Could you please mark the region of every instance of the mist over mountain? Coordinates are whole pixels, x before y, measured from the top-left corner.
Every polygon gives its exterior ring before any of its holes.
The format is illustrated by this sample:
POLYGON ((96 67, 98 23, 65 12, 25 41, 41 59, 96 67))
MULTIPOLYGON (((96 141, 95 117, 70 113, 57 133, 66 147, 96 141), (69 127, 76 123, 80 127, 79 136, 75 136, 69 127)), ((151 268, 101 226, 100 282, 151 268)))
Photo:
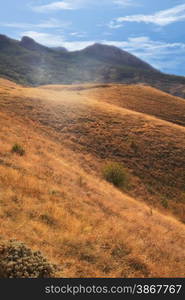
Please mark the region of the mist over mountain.
POLYGON ((133 55, 114 46, 105 45, 97 43, 79 51, 68 52, 64 47, 49 48, 38 43, 29 37, 23 37, 21 41, 14 40, 4 35, 0 35, 0 76, 7 78, 21 84, 28 85, 59 84, 67 84, 91 82, 106 82, 104 83, 114 82, 131 84, 136 83, 141 83, 155 87, 178 96, 185 97, 185 77, 165 74, 157 70, 147 63, 133 55))
POLYGON ((68 50, 64 47, 53 47, 50 49, 60 52, 68 52, 68 50))

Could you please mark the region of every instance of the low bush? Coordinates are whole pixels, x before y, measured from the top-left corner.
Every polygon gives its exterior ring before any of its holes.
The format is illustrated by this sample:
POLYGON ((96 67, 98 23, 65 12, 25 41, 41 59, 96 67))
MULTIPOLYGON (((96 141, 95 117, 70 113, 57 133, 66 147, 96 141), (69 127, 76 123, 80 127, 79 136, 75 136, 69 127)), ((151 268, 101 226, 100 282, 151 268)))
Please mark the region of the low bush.
POLYGON ((127 183, 128 176, 126 171, 122 165, 118 163, 112 162, 113 163, 108 163, 103 169, 103 175, 104 179, 118 187, 126 187, 127 183))
POLYGON ((2 242, 0 244, 0 278, 45 278, 54 277, 54 275, 57 270, 56 266, 48 262, 46 258, 43 257, 40 251, 35 252, 30 249, 20 242, 13 240, 2 242))
POLYGON ((21 145, 17 144, 14 144, 12 148, 12 153, 15 153, 21 156, 23 156, 25 154, 25 150, 24 149, 21 145))

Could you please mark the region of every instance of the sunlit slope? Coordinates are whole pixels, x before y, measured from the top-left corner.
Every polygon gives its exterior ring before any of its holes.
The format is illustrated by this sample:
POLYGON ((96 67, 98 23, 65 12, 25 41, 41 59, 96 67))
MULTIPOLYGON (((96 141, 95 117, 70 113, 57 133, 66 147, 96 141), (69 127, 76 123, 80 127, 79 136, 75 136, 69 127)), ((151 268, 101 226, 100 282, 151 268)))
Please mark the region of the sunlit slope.
MULTIPOLYGON (((84 85, 82 86, 48 86, 37 88, 22 88, 19 86, 6 88, 6 90, 1 98, 1 109, 26 120, 32 120, 33 124, 39 125, 39 130, 49 138, 72 150, 83 168, 87 171, 102 177, 101 170, 103 165, 108 161, 114 161, 122 163, 127 169, 129 176, 129 184, 125 191, 131 196, 148 203, 153 206, 161 209, 163 213, 170 212, 182 221, 185 222, 185 170, 184 166, 185 156, 185 128, 171 122, 165 121, 151 115, 124 108, 113 104, 101 101, 90 96, 93 91, 93 85, 84 85), (88 88, 90 94, 86 93, 88 88)), ((104 89, 104 93, 111 94, 107 86, 102 85, 98 87, 104 89)), ((167 98, 168 94, 165 94, 166 100, 171 101, 171 97, 167 98)), ((163 108, 162 103, 158 107, 160 112, 163 108)), ((182 119, 184 116, 183 105, 181 111, 182 119)))
MULTIPOLYGON (((60 276, 69 277, 177 277, 184 277, 185 273, 184 269, 185 259, 184 245, 185 239, 185 226, 174 218, 161 214, 145 204, 127 196, 123 193, 94 175, 83 168, 78 153, 65 147, 63 143, 51 140, 51 133, 46 127, 40 126, 36 122, 32 122, 27 114, 26 102, 22 102, 25 112, 24 118, 12 111, 0 113, 0 140, 1 144, 0 153, 0 239, 15 238, 24 242, 33 249, 39 249, 51 260, 61 266, 60 276), (10 152, 14 142, 24 146, 26 154, 21 157, 10 152)), ((14 107, 19 106, 14 97, 8 99, 14 102, 14 107)), ((92 157, 90 153, 86 160, 92 162, 92 157)), ((7 102, 6 110, 10 109, 7 102)), ((5 111, 5 101, 3 106, 5 111)))
MULTIPOLYGON (((149 86, 139 85, 108 84, 98 85, 94 85, 90 84, 92 85, 76 86, 70 89, 75 90, 81 94, 86 95, 92 99, 97 100, 101 102, 105 102, 125 108, 131 110, 151 115, 164 120, 175 123, 180 125, 185 126, 185 103, 184 99, 177 97, 171 95, 156 89, 149 86)), ((47 86, 44 88, 51 89, 55 89, 59 90, 64 87, 58 86, 47 86)))

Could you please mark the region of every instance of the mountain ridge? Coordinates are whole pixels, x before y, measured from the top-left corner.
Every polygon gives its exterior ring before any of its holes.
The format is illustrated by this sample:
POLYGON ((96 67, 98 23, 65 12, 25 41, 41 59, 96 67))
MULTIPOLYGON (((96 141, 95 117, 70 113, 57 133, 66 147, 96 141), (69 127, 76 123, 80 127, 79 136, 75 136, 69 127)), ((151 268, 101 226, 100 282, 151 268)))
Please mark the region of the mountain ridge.
POLYGON ((40 44, 36 42, 35 41, 35 40, 29 37, 25 36, 24 35, 19 43, 19 45, 28 50, 39 51, 39 50, 42 51, 48 51, 51 50, 47 47, 40 44))
POLYGON ((78 51, 69 51, 63 47, 51 48, 42 45, 34 41, 32 38, 24 36, 20 41, 12 39, 4 35, 0 35, 0 76, 14 81, 21 84, 28 85, 34 85, 36 86, 50 84, 69 84, 94 82, 109 83, 113 82, 120 83, 133 84, 140 83, 152 86, 163 91, 179 97, 185 98, 185 77, 165 74, 154 68, 152 66, 128 52, 114 46, 96 43, 78 51))
POLYGON ((154 70, 155 70, 153 67, 140 59, 126 51, 123 50, 115 46, 98 43, 95 43, 81 50, 82 52, 90 55, 94 57, 100 56, 103 59, 114 59, 115 63, 117 61, 118 63, 123 62, 127 65, 137 64, 135 66, 136 68, 138 63, 140 65, 137 67, 144 67, 145 69, 154 70))

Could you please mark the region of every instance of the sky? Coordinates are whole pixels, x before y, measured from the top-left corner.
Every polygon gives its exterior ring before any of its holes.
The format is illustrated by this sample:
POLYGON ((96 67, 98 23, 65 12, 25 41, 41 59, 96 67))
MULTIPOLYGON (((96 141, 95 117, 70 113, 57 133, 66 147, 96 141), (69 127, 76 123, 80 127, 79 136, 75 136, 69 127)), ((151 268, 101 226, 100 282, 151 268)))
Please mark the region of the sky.
POLYGON ((71 51, 81 49, 96 42, 112 45, 114 45, 135 55, 149 63, 156 68, 166 73, 181 75, 185 76, 185 36, 184 32, 185 24, 185 0, 61 0, 0 0, 1 4, 0 17, 0 33, 19 40, 24 36, 28 36, 34 39, 41 44, 51 47, 56 47, 60 46, 65 47, 71 51))

